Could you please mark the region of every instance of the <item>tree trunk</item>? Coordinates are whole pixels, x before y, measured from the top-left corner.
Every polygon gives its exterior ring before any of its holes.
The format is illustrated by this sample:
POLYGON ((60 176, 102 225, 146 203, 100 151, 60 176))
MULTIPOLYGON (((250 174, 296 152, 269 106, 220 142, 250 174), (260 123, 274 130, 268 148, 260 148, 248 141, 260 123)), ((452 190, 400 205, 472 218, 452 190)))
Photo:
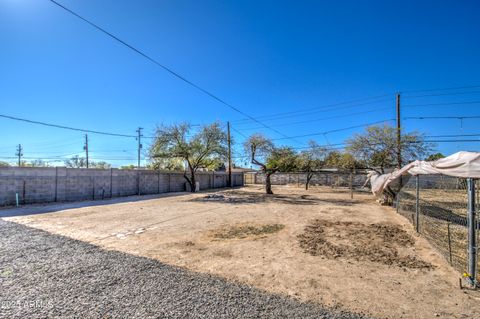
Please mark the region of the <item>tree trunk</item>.
POLYGON ((271 173, 266 173, 266 178, 265 182, 266 190, 266 194, 273 194, 273 192, 271 186, 271 178, 270 180, 271 173))
POLYGON ((196 185, 195 172, 192 168, 190 171, 191 174, 190 178, 191 192, 195 192, 196 190, 196 185))
POLYGON ((190 169, 190 177, 187 176, 187 172, 185 170, 184 173, 184 177, 186 181, 187 181, 190 186, 191 190, 189 191, 194 192, 195 192, 195 186, 196 182, 195 177, 195 171, 194 169, 190 169))
POLYGON ((313 176, 313 173, 307 173, 306 183, 305 185, 305 189, 308 190, 309 185, 310 181, 313 176))

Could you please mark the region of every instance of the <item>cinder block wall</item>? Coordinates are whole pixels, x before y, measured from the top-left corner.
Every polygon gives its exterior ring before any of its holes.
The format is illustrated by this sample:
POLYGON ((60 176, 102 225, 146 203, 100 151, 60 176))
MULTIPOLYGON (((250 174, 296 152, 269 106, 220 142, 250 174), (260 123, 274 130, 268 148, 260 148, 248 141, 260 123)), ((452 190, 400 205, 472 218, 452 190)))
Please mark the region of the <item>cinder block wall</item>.
MULTIPOLYGON (((0 167, 0 206, 15 205, 17 193, 20 204, 89 200, 136 195, 157 194, 171 192, 181 192, 186 190, 186 181, 182 172, 164 172, 149 170, 92 169, 77 169, 60 167, 52 168, 8 167, 0 167)), ((197 179, 200 183, 200 189, 222 188, 227 186, 228 180, 228 174, 223 172, 197 172, 197 179)), ((232 173, 232 180, 233 186, 244 186, 243 173, 232 173)))

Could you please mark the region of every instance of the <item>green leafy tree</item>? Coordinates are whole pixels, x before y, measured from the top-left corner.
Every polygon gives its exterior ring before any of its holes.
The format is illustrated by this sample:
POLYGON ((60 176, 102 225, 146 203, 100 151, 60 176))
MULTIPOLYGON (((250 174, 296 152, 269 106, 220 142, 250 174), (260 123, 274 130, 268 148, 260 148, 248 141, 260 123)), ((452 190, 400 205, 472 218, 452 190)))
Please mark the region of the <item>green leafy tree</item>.
MULTIPOLYGON (((361 160, 366 167, 376 170, 378 167, 381 173, 384 173, 384 168, 398 166, 397 151, 397 133, 396 129, 388 125, 380 125, 378 126, 370 126, 366 128, 365 132, 358 134, 347 140, 347 149, 357 158, 361 160)), ((419 158, 423 158, 433 149, 433 144, 425 142, 423 134, 415 132, 402 134, 400 144, 402 156, 402 163, 407 163, 419 158)))
POLYGON ((343 170, 352 170, 356 168, 360 168, 362 164, 358 162, 352 154, 345 152, 331 151, 333 152, 329 152, 325 159, 325 166, 328 167, 333 168, 337 168, 343 170))
POLYGON ((184 161, 180 158, 157 158, 150 161, 152 162, 148 164, 147 167, 151 169, 158 170, 179 171, 183 171, 184 169, 184 161))
POLYGON ((286 147, 276 148, 271 140, 260 134, 254 134, 244 142, 244 149, 251 159, 251 163, 255 165, 260 166, 261 170, 265 175, 265 188, 267 194, 273 194, 271 183, 271 175, 278 171, 287 172, 294 171, 296 167, 297 156, 293 149, 286 147))
POLYGON ((296 159, 296 166, 298 171, 307 173, 306 174, 305 188, 307 191, 311 180, 315 173, 323 167, 325 163, 325 156, 327 152, 325 148, 321 147, 314 141, 309 141, 309 148, 299 153, 296 159))
POLYGON ((215 123, 201 127, 199 131, 193 133, 191 124, 185 123, 175 125, 157 127, 155 139, 150 149, 150 157, 153 162, 163 159, 178 159, 187 163, 189 175, 185 169, 184 177, 190 186, 191 191, 194 192, 196 183, 196 173, 199 168, 213 168, 217 166, 219 162, 224 162, 227 155, 227 136, 226 131, 222 130, 219 123, 215 123))
POLYGON ((125 165, 120 167, 120 169, 135 169, 136 167, 135 165, 131 164, 129 165, 125 165))
POLYGON ((89 163, 89 165, 91 168, 104 169, 109 169, 111 168, 111 164, 108 163, 103 161, 99 161, 101 162, 93 162, 89 163))
POLYGON ((8 162, 0 161, 0 167, 9 167, 10 165, 8 162))
POLYGON ((425 160, 428 161, 435 161, 442 158, 446 158, 444 157, 446 156, 441 153, 434 153, 436 154, 432 154, 428 156, 425 160))

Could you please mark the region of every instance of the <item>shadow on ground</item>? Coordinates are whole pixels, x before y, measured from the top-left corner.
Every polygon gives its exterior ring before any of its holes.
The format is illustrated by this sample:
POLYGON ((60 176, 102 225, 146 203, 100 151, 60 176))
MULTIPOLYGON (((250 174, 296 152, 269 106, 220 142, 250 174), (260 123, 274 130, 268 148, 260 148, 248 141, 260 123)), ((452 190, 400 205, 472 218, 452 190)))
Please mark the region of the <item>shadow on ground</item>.
POLYGON ((28 215, 41 214, 54 212, 71 209, 86 207, 109 205, 121 203, 125 203, 134 202, 167 197, 187 195, 192 193, 186 192, 176 192, 174 193, 166 193, 150 195, 141 195, 122 197, 117 197, 109 199, 84 201, 72 202, 68 202, 37 204, 26 205, 18 207, 8 207, 0 209, 0 218, 5 217, 23 216, 28 215))
POLYGON ((264 193, 254 192, 246 190, 236 190, 233 192, 227 191, 216 194, 208 194, 204 196, 191 199, 192 202, 216 202, 230 204, 241 204, 264 203, 279 203, 295 205, 327 205, 350 206, 361 203, 361 201, 353 199, 321 198, 323 199, 318 198, 313 195, 297 194, 290 194, 286 195, 282 194, 274 194, 270 195, 264 193))

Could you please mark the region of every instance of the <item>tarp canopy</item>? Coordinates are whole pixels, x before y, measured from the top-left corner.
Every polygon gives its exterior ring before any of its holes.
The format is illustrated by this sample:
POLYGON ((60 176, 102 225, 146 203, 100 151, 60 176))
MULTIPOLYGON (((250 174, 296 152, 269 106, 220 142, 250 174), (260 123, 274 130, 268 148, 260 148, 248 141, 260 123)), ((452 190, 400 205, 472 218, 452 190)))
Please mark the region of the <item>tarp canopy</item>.
POLYGON ((407 165, 400 169, 388 174, 384 174, 376 177, 372 176, 371 179, 372 192, 377 196, 381 195, 387 186, 398 179, 403 175, 409 174, 414 175, 441 174, 455 177, 466 178, 480 178, 480 152, 471 152, 461 151, 444 158, 434 161, 415 161, 407 165))

